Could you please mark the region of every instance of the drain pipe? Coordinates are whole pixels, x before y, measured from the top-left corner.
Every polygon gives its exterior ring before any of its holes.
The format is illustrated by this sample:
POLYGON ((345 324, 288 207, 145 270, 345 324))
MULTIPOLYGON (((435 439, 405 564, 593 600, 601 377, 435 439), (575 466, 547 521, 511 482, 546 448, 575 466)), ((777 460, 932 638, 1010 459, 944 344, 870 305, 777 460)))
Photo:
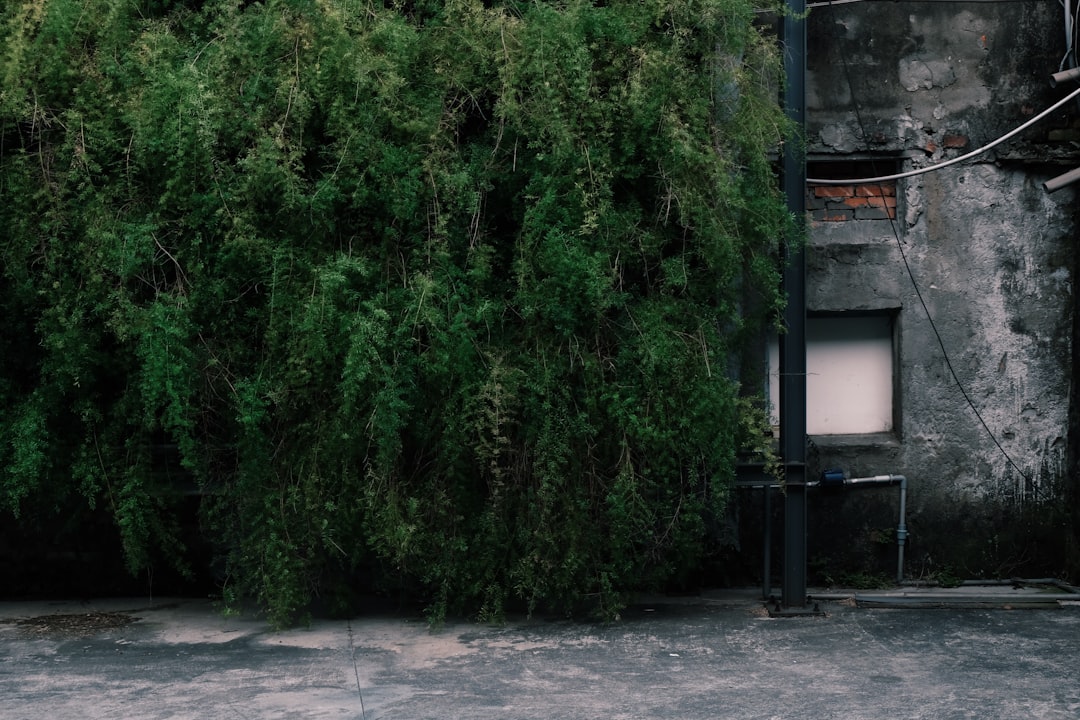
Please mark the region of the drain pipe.
POLYGON ((856 478, 847 478, 842 470, 832 469, 823 472, 821 478, 821 487, 835 487, 865 485, 900 485, 899 514, 899 520, 896 533, 898 550, 897 583, 902 583, 904 578, 904 552, 906 540, 908 533, 906 525, 906 501, 907 479, 905 475, 890 474, 856 478))

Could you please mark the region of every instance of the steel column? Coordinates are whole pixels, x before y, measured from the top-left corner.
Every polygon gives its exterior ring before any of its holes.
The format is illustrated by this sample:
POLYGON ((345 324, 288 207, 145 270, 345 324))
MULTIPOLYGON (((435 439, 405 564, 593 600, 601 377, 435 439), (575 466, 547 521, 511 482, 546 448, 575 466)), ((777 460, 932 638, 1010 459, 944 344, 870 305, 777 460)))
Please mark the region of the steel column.
MULTIPOLYGON (((784 560, 782 602, 785 608, 803 608, 806 602, 806 347, 805 256, 802 237, 789 239, 783 272, 782 287, 787 300, 783 317, 785 329, 779 341, 780 360, 780 454, 784 471, 785 499, 784 526, 784 560)), ((800 228, 804 222, 806 176, 804 147, 801 132, 805 125, 805 55, 806 51, 805 0, 787 0, 788 11, 782 21, 781 38, 786 81, 784 99, 786 113, 800 131, 799 137, 784 142, 783 163, 783 189, 787 199, 787 207, 800 228)))

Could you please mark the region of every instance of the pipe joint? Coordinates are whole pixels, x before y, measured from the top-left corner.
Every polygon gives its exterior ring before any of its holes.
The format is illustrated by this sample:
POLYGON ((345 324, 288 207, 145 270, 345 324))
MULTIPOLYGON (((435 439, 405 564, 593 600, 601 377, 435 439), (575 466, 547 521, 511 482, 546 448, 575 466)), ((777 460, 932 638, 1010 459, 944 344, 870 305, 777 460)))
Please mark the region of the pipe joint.
POLYGON ((1046 192, 1051 193, 1056 191, 1074 182, 1080 180, 1080 168, 1077 168, 1044 182, 1043 186, 1046 192))
POLYGON ((868 477, 854 478, 849 478, 846 483, 852 485, 860 484, 871 485, 891 485, 901 483, 903 476, 897 475, 877 475, 868 477))
POLYGON ((899 519, 896 532, 897 550, 897 583, 901 583, 904 578, 904 546, 909 535, 906 523, 906 503, 907 481, 906 476, 897 474, 879 475, 857 478, 849 478, 843 470, 838 468, 832 468, 823 472, 820 481, 821 487, 842 487, 858 485, 899 485, 899 519))
POLYGON ((1056 87, 1058 84, 1067 82, 1073 80, 1080 80, 1080 67, 1065 70, 1052 74, 1050 81, 1051 87, 1056 87))

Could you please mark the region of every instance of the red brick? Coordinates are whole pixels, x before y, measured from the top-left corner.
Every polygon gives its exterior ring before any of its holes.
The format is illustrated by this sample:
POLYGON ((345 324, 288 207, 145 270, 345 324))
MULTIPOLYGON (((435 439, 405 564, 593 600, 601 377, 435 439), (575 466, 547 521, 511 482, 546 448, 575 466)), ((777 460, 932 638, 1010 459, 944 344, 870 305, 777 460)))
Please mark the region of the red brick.
POLYGON ((854 195, 854 187, 850 185, 829 185, 827 186, 814 186, 813 188, 815 197, 839 198, 850 197, 854 195))
POLYGON ((854 208, 863 207, 867 207, 871 198, 865 197, 850 197, 844 199, 843 204, 848 207, 854 208))
POLYGON ((857 197, 890 196, 895 196, 896 192, 895 184, 889 183, 882 183, 880 184, 874 184, 860 185, 855 187, 855 194, 857 197))
POLYGON ((851 220, 854 217, 851 210, 817 210, 812 213, 812 219, 816 221, 825 222, 843 222, 851 220))
POLYGON ((943 139, 943 144, 945 148, 953 148, 953 149, 966 147, 968 143, 968 137, 961 135, 946 135, 943 139))
POLYGON ((871 207, 886 207, 895 208, 897 203, 896 197, 870 197, 866 199, 867 205, 871 207))
POLYGON ((895 218, 895 208, 860 208, 855 211, 855 219, 860 220, 879 220, 895 218))

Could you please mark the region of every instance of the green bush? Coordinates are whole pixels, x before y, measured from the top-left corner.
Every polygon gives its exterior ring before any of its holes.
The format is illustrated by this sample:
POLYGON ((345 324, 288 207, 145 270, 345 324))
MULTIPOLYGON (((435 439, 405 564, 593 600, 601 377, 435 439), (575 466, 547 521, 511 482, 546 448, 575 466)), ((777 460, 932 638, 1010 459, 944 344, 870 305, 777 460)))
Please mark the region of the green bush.
POLYGON ((111 509, 133 571, 182 554, 169 512, 170 481, 154 470, 153 446, 171 442, 204 493, 205 523, 228 562, 228 596, 256 596, 277 623, 291 622, 315 594, 336 594, 360 571, 428 603, 435 613, 466 611, 497 617, 506 604, 614 613, 630 591, 655 586, 698 562, 706 519, 724 509, 745 405, 730 367, 761 321, 778 307, 776 245, 787 220, 768 158, 787 128, 775 101, 779 73, 774 42, 756 27, 750 0, 656 0, 535 2, 303 0, 229 1, 27 0, 5 3, 0 22, 0 227, 4 228, 0 298, 0 488, 7 513, 74 494, 111 509))

